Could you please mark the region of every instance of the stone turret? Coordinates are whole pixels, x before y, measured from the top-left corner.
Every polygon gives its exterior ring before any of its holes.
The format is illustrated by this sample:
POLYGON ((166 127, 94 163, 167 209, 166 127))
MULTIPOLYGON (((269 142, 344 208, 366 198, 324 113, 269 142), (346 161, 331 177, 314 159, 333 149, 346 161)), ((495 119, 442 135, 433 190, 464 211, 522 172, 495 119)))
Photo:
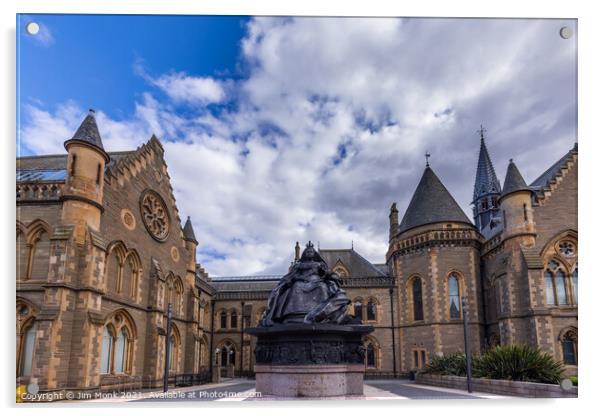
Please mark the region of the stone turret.
POLYGON ((525 236, 524 244, 529 245, 534 244, 534 240, 535 226, 533 218, 532 197, 532 191, 527 185, 515 163, 510 159, 500 200, 501 207, 503 214, 503 221, 505 238, 510 238, 516 236, 525 236))
POLYGON ((72 138, 66 141, 64 145, 68 153, 66 182, 62 199, 63 200, 62 221, 64 225, 74 225, 75 241, 81 244, 84 240, 87 226, 98 232, 100 225, 100 218, 103 211, 103 192, 105 167, 110 159, 103 146, 100 134, 95 119, 94 110, 89 110, 88 114, 79 127, 72 138))
POLYGON ((398 214, 398 210, 395 202, 391 206, 390 210, 389 219, 390 225, 389 236, 389 240, 390 240, 396 235, 399 225, 398 214))

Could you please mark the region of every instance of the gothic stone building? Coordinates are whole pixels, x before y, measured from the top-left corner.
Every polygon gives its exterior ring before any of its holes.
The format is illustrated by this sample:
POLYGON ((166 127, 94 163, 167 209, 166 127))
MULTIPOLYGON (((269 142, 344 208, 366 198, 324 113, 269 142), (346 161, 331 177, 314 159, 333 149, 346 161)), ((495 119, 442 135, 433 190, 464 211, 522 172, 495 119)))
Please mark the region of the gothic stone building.
MULTIPOLYGON (((155 136, 135 151, 105 152, 92 111, 65 145, 66 154, 26 157, 17 159, 16 294, 17 384, 36 382, 42 391, 154 387, 161 384, 167 359, 171 383, 196 383, 206 381, 214 368, 226 375, 252 375, 254 340, 244 329, 259 324, 270 292, 280 276, 241 276, 210 278, 196 261, 197 241, 189 217, 182 228, 161 144, 155 136), (171 353, 166 359, 167 305, 172 304, 171 353)), ((395 203, 389 213, 389 247, 383 264, 372 264, 353 249, 319 250, 330 267, 341 275, 344 288, 352 302, 348 311, 376 328, 365 340, 367 376, 396 376, 423 367, 433 355, 463 350, 462 298, 466 298, 472 350, 482 351, 491 345, 521 343, 536 345, 564 362, 569 373, 577 372, 577 145, 528 186, 514 163, 510 161, 503 188, 498 181, 482 136, 474 193, 474 221, 470 221, 428 164, 400 223, 395 203)))

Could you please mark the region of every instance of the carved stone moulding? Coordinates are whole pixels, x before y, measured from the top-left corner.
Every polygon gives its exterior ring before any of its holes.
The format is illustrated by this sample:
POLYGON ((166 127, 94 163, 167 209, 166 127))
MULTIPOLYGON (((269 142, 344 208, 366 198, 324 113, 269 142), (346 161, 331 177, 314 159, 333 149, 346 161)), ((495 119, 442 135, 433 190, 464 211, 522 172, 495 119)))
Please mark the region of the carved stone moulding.
POLYGON ((257 345, 255 349, 255 359, 257 364, 280 365, 312 365, 335 364, 364 364, 363 336, 373 331, 373 327, 366 325, 345 325, 323 324, 312 325, 304 324, 287 324, 268 327, 250 328, 248 332, 258 337, 257 345))

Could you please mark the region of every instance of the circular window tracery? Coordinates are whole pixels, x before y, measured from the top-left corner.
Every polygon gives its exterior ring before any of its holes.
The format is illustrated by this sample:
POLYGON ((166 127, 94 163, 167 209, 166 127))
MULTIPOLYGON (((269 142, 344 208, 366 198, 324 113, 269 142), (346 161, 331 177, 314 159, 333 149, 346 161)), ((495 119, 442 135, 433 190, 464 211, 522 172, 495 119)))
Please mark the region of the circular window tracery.
POLYGON ((575 247, 573 243, 568 241, 563 241, 559 243, 558 249, 561 255, 568 258, 573 257, 574 257, 575 253, 575 247))
POLYGON ((151 190, 147 190, 142 194, 140 202, 140 211, 143 222, 147 230, 151 235, 154 238, 159 241, 165 241, 169 233, 169 229, 170 221, 168 211, 165 203, 161 197, 155 192, 151 190))

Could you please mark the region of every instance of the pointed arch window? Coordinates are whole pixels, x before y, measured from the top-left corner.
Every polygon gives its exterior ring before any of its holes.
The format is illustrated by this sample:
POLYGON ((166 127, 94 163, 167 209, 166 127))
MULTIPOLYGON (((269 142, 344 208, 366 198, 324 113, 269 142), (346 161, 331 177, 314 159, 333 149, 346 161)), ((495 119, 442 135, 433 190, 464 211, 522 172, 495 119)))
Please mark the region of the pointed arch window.
POLYGON ((424 319, 423 312, 422 289, 422 283, 421 278, 417 277, 413 280, 412 287, 412 292, 413 310, 414 320, 419 321, 424 319))
POLYGON ((572 291, 573 301, 576 306, 578 303, 578 269, 576 266, 575 269, 572 274, 571 279, 572 287, 572 291))
POLYGON ((374 368, 376 367, 376 363, 375 350, 374 346, 372 343, 368 343, 367 347, 366 348, 366 367, 370 368, 374 368))
POLYGON ((237 328, 238 324, 238 316, 236 311, 232 311, 230 317, 230 327, 233 328, 237 328))
POLYGON ((133 364, 132 347, 134 340, 134 327, 131 319, 124 311, 119 311, 112 315, 109 319, 103 330, 102 342, 100 360, 100 374, 112 374, 131 373, 133 364))
POLYGON ((376 321, 377 317, 377 306, 376 302, 372 299, 370 299, 367 305, 367 320, 370 321, 376 321))
POLYGON ((222 311, 220 315, 220 328, 224 329, 227 328, 227 313, 224 311, 222 311))
POLYGON ((113 350, 113 338, 109 331, 108 327, 105 327, 103 333, 102 345, 101 362, 101 374, 108 374, 110 371, 110 367, 111 357, 113 350))
POLYGON ((36 333, 37 325, 34 321, 24 332, 22 335, 21 347, 22 349, 21 353, 20 374, 22 376, 30 376, 33 362, 35 345, 36 333))
POLYGON ((235 366, 236 357, 235 350, 233 344, 227 341, 220 350, 220 366, 222 367, 235 366))
POLYGON ((448 278, 449 307, 450 319, 460 319, 460 297, 459 280, 458 276, 453 272, 448 278))
POLYGON ((561 345, 563 354, 563 360, 566 365, 577 365, 577 334, 575 329, 570 328, 567 330, 563 330, 564 334, 560 338, 561 345))
POLYGON ((550 260, 544 273, 544 279, 546 290, 546 303, 549 305, 557 305, 562 306, 570 304, 567 294, 567 283, 568 279, 563 266, 559 261, 554 260, 550 260))

